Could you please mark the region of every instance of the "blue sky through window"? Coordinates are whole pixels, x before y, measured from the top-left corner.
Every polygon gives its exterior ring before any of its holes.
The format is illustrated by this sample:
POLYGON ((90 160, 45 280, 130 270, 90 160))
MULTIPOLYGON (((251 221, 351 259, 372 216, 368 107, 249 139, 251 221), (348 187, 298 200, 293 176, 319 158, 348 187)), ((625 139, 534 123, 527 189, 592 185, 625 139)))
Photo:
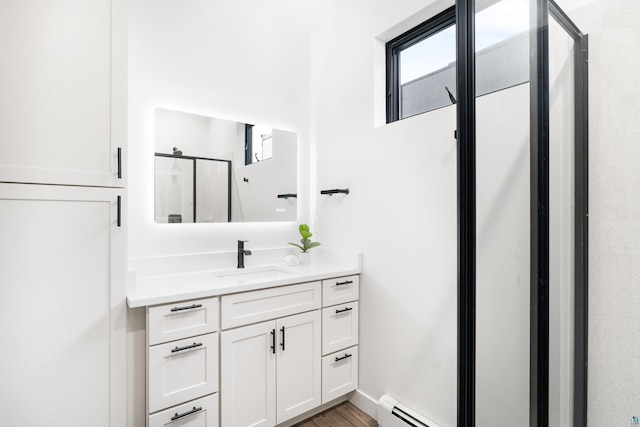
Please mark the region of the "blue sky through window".
MULTIPOLYGON (((528 30, 529 26, 529 6, 530 0, 502 0, 476 14, 476 52, 492 45, 528 30)), ((454 62, 456 58, 455 44, 455 25, 454 25, 402 51, 400 55, 400 85, 443 68, 454 62)))

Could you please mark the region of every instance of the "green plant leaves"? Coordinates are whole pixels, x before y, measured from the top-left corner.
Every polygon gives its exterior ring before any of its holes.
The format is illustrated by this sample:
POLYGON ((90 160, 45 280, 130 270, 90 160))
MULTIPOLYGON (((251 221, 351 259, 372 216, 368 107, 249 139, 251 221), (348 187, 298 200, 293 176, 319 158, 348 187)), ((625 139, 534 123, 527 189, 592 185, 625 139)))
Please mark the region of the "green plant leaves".
POLYGON ((309 242, 309 243, 306 249, 307 249, 307 250, 321 245, 321 243, 319 242, 309 242))
POLYGON ((302 251, 305 252, 305 251, 304 247, 298 244, 290 242, 287 243, 291 245, 292 245, 298 248, 302 251))
POLYGON ((312 234, 309 230, 309 226, 306 224, 301 224, 299 227, 299 232, 302 237, 302 240, 306 240, 310 238, 312 235, 312 234))
POLYGON ((306 224, 300 224, 299 228, 299 232, 302 237, 300 241, 302 245, 296 243, 288 242, 288 244, 292 245, 298 248, 303 252, 307 252, 308 250, 321 245, 321 242, 311 242, 310 238, 313 234, 309 230, 309 226, 306 224))

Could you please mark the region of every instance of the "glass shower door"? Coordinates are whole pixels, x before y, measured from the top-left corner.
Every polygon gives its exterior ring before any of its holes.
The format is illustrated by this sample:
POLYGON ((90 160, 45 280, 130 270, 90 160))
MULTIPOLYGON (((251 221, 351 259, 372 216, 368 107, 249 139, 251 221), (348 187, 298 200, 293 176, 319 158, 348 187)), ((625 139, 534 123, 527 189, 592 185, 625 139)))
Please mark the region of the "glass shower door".
POLYGON ((561 427, 586 425, 586 208, 587 204, 586 141, 586 38, 552 0, 475 0, 475 161, 476 243, 475 262, 475 424, 479 427, 510 427, 516 425, 561 427))
POLYGON ((587 248, 586 217, 587 174, 586 169, 586 38, 557 5, 552 0, 549 4, 548 34, 549 40, 549 286, 549 427, 579 426, 586 425, 586 313, 586 252, 587 248))
POLYGON ((502 0, 498 1, 476 0, 475 15, 476 121, 476 399, 475 419, 477 427, 508 427, 529 425, 530 383, 530 266, 531 204, 530 105, 530 0, 502 0))
POLYGON ((156 223, 194 223, 194 186, 193 173, 194 169, 193 160, 176 157, 162 157, 155 155, 155 181, 154 190, 155 192, 154 215, 156 223))

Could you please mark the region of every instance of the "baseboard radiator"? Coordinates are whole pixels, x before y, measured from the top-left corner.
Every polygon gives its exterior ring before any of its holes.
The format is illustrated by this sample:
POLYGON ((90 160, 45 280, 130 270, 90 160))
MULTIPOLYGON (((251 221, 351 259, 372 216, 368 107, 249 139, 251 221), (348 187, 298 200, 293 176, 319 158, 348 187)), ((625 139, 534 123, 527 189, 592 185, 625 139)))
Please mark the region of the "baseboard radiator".
POLYGON ((438 425, 399 402, 391 396, 385 394, 380 399, 378 403, 378 424, 382 427, 439 427, 438 425))

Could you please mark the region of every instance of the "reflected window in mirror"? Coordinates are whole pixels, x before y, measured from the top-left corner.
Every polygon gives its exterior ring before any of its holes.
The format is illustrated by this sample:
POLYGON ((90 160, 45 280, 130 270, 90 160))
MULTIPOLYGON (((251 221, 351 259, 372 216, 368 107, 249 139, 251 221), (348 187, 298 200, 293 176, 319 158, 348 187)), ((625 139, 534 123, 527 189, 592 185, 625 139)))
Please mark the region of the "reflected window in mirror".
POLYGON ((245 165, 248 165, 269 159, 273 156, 273 150, 272 146, 273 142, 273 129, 268 127, 248 124, 245 127, 245 165))

